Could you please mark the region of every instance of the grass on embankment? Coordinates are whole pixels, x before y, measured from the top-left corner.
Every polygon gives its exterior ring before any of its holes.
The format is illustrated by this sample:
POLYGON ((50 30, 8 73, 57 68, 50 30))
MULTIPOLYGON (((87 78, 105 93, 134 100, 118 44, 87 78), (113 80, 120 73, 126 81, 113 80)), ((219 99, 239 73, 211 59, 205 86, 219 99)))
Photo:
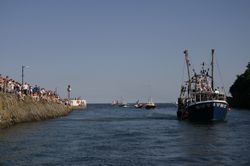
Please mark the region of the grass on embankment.
POLYGON ((26 95, 23 101, 18 100, 17 96, 13 94, 9 94, 1 93, 0 91, 0 128, 6 128, 17 123, 36 121, 40 121, 42 120, 54 118, 67 115, 69 113, 69 109, 62 104, 60 104, 52 102, 48 102, 44 100, 38 101, 39 102, 34 102, 31 97, 27 96, 26 95))

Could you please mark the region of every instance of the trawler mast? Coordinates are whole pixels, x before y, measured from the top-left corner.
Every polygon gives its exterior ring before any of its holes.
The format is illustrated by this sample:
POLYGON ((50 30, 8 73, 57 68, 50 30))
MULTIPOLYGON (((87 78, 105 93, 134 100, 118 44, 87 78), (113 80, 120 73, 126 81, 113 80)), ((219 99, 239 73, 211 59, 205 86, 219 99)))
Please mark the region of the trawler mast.
POLYGON ((190 97, 191 83, 190 70, 189 65, 190 67, 190 64, 188 58, 188 50, 186 50, 184 51, 187 68, 188 76, 188 97, 190 97))
POLYGON ((226 117, 228 109, 229 111, 229 106, 226 100, 225 94, 214 90, 214 49, 212 49, 211 76, 209 76, 209 67, 206 71, 204 67, 205 66, 205 62, 202 63, 202 68, 199 75, 194 72, 191 78, 190 68, 189 70, 190 64, 188 57, 188 51, 186 50, 184 51, 186 64, 187 66, 188 81, 185 82, 189 83, 181 87, 181 95, 178 99, 178 104, 177 117, 181 120, 188 119, 191 121, 223 121, 226 117), (186 92, 187 87, 187 94, 186 92))

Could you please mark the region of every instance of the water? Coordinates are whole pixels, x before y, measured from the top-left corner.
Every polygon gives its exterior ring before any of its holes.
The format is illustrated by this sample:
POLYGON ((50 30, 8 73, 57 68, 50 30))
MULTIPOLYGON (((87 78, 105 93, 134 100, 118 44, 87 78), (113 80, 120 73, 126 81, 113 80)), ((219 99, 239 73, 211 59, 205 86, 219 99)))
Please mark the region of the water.
POLYGON ((89 105, 85 111, 75 111, 66 117, 40 122, 18 124, 8 129, 0 130, 0 165, 78 165, 97 166, 101 165, 118 166, 141 165, 145 166, 150 165, 191 165, 250 165, 250 111, 236 110, 234 109, 228 114, 226 122, 219 123, 199 124, 176 120, 176 108, 172 105, 160 105, 156 110, 145 110, 130 108, 119 108, 100 104, 98 105, 89 105))

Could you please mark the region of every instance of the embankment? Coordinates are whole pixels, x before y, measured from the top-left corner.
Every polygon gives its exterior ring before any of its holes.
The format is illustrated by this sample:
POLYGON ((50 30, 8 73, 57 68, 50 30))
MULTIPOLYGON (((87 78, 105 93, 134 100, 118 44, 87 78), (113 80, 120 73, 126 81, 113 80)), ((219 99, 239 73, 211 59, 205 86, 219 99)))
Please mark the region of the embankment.
POLYGON ((0 91, 0 128, 6 128, 18 123, 36 121, 40 121, 42 120, 54 118, 67 115, 70 112, 69 109, 62 104, 59 104, 54 102, 50 102, 43 100, 34 102, 31 97, 27 96, 26 95, 23 101, 18 100, 17 96, 13 94, 9 94, 1 93, 0 91))

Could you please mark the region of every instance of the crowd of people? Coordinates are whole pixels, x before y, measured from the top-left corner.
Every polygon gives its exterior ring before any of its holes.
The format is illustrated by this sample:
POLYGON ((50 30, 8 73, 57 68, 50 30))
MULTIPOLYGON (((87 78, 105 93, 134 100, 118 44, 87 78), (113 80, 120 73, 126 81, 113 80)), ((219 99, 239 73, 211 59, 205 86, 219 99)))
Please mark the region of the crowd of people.
POLYGON ((63 101, 56 92, 51 90, 47 90, 44 88, 40 88, 39 86, 35 85, 34 87, 29 84, 26 82, 23 84, 22 84, 17 81, 8 77, 9 76, 3 77, 0 73, 0 92, 5 93, 11 93, 17 95, 17 96, 19 100, 24 100, 25 95, 26 96, 30 96, 34 101, 46 100, 45 101, 55 102, 63 104, 63 101))

